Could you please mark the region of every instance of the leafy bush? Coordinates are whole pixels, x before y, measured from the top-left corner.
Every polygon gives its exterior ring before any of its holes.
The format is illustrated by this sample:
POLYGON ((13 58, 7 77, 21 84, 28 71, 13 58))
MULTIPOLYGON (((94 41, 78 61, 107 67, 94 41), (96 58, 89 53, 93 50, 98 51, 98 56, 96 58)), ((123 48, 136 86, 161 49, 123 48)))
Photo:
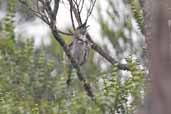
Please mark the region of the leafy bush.
MULTIPOLYGON (((143 70, 138 69, 136 63, 131 60, 130 59, 129 64, 131 71, 131 75, 123 79, 119 70, 115 66, 109 71, 101 74, 96 77, 96 80, 90 82, 94 83, 92 85, 94 88, 94 93, 96 96, 95 101, 93 101, 86 95, 84 90, 76 77, 76 74, 74 70, 72 71, 71 84, 68 88, 66 81, 67 80, 64 76, 64 74, 60 74, 52 75, 55 67, 55 58, 47 59, 43 50, 42 50, 37 54, 34 53, 32 42, 29 41, 25 44, 17 47, 14 45, 10 47, 8 45, 3 47, 3 48, 0 52, 0 102, 1 106, 0 109, 1 113, 12 114, 16 113, 23 114, 29 113, 32 114, 53 114, 57 113, 66 114, 70 113, 71 114, 99 114, 122 113, 126 113, 130 114, 134 111, 136 106, 141 102, 142 97, 143 85, 144 81, 143 76, 143 70), (127 99, 131 96, 132 100, 127 99)), ((10 42, 7 39, 2 42, 8 42, 10 42)))

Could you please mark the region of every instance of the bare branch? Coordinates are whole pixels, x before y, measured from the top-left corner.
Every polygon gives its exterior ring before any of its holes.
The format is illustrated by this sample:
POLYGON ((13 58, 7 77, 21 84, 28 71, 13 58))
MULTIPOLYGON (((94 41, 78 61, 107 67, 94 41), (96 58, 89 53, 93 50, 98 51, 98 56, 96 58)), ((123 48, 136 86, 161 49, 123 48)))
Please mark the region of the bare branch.
MULTIPOLYGON (((102 56, 108 61, 112 64, 117 64, 119 69, 122 70, 129 70, 128 66, 124 64, 119 63, 119 62, 114 59, 104 51, 102 50, 104 49, 102 49, 94 42, 88 32, 86 35, 86 36, 88 40, 92 43, 92 48, 98 53, 102 56)), ((79 25, 80 27, 82 24, 81 19, 79 17, 80 15, 78 11, 77 13, 77 9, 74 7, 73 6, 73 11, 76 18, 77 22, 79 25)), ((85 24, 91 14, 93 10, 96 0, 93 2, 93 4, 90 10, 87 18, 85 22, 85 24)))
POLYGON ((91 15, 95 5, 96 1, 97 0, 92 1, 94 0, 91 0, 90 7, 88 10, 87 15, 85 22, 86 24, 90 16, 91 15))
MULTIPOLYGON (((80 6, 82 0, 79 0, 78 5, 80 6)), ((83 1, 84 1, 85 0, 83 0, 83 1)))
POLYGON ((54 0, 55 2, 54 3, 54 7, 53 14, 54 18, 56 18, 59 7, 59 4, 60 0, 54 0))
POLYGON ((70 15, 72 24, 73 30, 75 30, 75 26, 73 17, 72 8, 73 10, 73 5, 72 0, 71 1, 69 0, 70 8, 70 15))
MULTIPOLYGON (((82 25, 81 13, 79 12, 79 8, 78 3, 75 2, 77 1, 75 1, 72 7, 72 9, 74 13, 75 17, 77 21, 78 22, 79 22, 78 25, 82 25), (78 21, 78 20, 79 20, 80 21, 78 21)), ((71 2, 75 0, 69 0, 71 2)))
POLYGON ((50 2, 46 1, 44 3, 45 12, 46 11, 48 15, 52 22, 53 18, 53 15, 52 10, 50 6, 50 2))
POLYGON ((71 33, 67 33, 62 31, 58 29, 58 32, 65 35, 72 36, 74 34, 71 33))
MULTIPOLYGON (((55 22, 56 22, 56 18, 52 17, 54 16, 53 13, 52 8, 50 6, 50 1, 46 1, 40 0, 40 1, 45 9, 43 9, 44 15, 39 12, 36 12, 39 14, 39 18, 46 22, 50 27, 53 35, 57 41, 61 46, 68 57, 70 59, 71 63, 77 71, 77 74, 78 78, 83 85, 84 88, 87 93, 87 95, 93 99, 94 97, 93 93, 91 89, 91 87, 86 81, 82 73, 81 72, 80 65, 78 65, 73 57, 71 56, 70 51, 68 46, 64 41, 59 34, 60 33, 70 35, 72 34, 66 33, 65 33, 57 29, 55 22), (49 19, 49 21, 48 22, 44 20, 46 20, 49 19)), ((56 11, 55 9, 55 13, 57 13, 56 11)))
MULTIPOLYGON (((76 7, 72 6, 72 10, 74 13, 76 19, 79 26, 83 24, 82 23, 81 17, 79 12, 78 12, 76 7)), ((72 2, 72 0, 67 0, 70 2, 72 2)))
MULTIPOLYGON (((79 11, 80 11, 81 14, 84 4, 84 0, 79 0, 83 2, 82 3, 79 11)), ((79 5, 80 7, 80 2, 79 5)))
POLYGON ((94 99, 94 95, 90 85, 87 83, 81 71, 80 66, 81 65, 78 65, 73 57, 71 56, 68 45, 66 45, 66 44, 59 34, 58 33, 57 29, 55 28, 51 28, 52 30, 52 32, 55 38, 59 43, 63 49, 65 53, 68 57, 70 59, 71 63, 76 70, 77 70, 77 74, 78 78, 83 85, 84 88, 87 93, 88 96, 92 98, 92 101, 94 99))
MULTIPOLYGON (((20 0, 18 1, 22 4, 24 4, 22 5, 30 11, 32 11, 33 14, 44 21, 45 23, 49 25, 49 21, 47 17, 39 12, 39 11, 34 10, 27 5, 27 2, 20 0)), ((37 6, 38 8, 38 5, 37 6)))
MULTIPOLYGON (((85 78, 82 73, 81 70, 80 66, 75 60, 72 56, 71 54, 68 46, 61 37, 59 33, 67 35, 72 35, 72 33, 66 33, 57 29, 56 24, 56 18, 58 11, 59 5, 59 1, 61 0, 55 0, 54 6, 53 10, 50 4, 53 1, 51 0, 38 0, 43 6, 43 11, 39 10, 39 5, 37 5, 38 11, 36 11, 30 8, 30 9, 32 12, 46 23, 48 24, 51 29, 53 35, 57 42, 59 42, 60 45, 63 49, 65 53, 68 57, 71 62, 71 63, 77 71, 77 74, 78 78, 83 85, 84 88, 87 93, 87 95, 93 99, 94 99, 93 91, 92 90, 90 85, 86 82, 85 78)), ((72 13, 74 13, 75 18, 79 26, 83 25, 82 24, 81 16, 81 12, 83 8, 84 4, 84 0, 82 0, 82 3, 81 8, 80 10, 79 4, 81 4, 81 0, 80 1, 76 0, 68 0, 68 1, 70 4, 70 12, 73 29, 75 30, 75 25, 72 13)), ((93 42, 91 37, 87 32, 86 36, 88 40, 92 43, 92 48, 101 55, 112 64, 118 64, 118 68, 124 70, 129 70, 127 66, 119 63, 119 62, 116 61, 110 56, 101 49, 97 44, 93 42)), ((90 7, 84 24, 87 22, 93 10, 96 0, 94 0, 94 1, 90 7)), ((23 0, 18 0, 21 1, 23 0)))
POLYGON ((117 61, 114 59, 108 54, 104 51, 103 52, 103 48, 102 50, 92 39, 91 37, 87 32, 86 36, 88 40, 92 43, 92 48, 102 56, 108 61, 112 64, 117 64, 118 68, 118 69, 123 70, 129 70, 128 66, 126 64, 122 64, 117 61))

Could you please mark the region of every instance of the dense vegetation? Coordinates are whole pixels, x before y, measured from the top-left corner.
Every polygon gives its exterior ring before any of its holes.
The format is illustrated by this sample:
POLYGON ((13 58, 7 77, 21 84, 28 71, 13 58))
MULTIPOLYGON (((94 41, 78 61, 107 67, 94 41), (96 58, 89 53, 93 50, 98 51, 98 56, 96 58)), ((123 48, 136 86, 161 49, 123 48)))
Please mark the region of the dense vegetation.
MULTIPOLYGON (((68 77, 68 64, 67 64, 62 50, 57 46, 56 47, 59 53, 61 64, 60 62, 61 71, 59 72, 56 71, 57 67, 57 60, 55 55, 48 56, 47 50, 49 50, 43 46, 39 49, 33 49, 33 40, 28 40, 25 42, 16 42, 15 40, 14 29, 15 25, 13 19, 15 15, 16 0, 8 0, 8 12, 6 17, 4 18, 1 31, 2 31, 0 39, 0 113, 5 114, 130 114, 134 113, 137 106, 142 103, 142 101, 144 94, 144 70, 139 67, 139 63, 130 56, 127 60, 130 71, 120 71, 115 65, 111 66, 107 71, 101 71, 99 67, 92 62, 94 52, 91 52, 92 56, 90 59, 89 63, 85 66, 84 70, 87 76, 87 80, 91 85, 93 87, 93 91, 95 95, 95 99, 93 100, 87 96, 85 91, 77 78, 75 69, 72 69, 71 74, 71 80, 69 86, 67 83, 68 77), (91 69, 95 69, 94 71, 91 69)), ((103 31, 103 35, 108 36, 110 39, 113 30, 110 30, 105 22, 101 20, 100 23, 103 31)), ((114 37, 122 37, 123 37, 122 31, 117 31, 118 35, 114 37)), ((142 22, 138 20, 141 29, 142 25, 142 22)), ((136 12, 134 8, 135 15, 139 15, 136 12)), ((117 42, 117 38, 116 41, 111 41, 112 43, 117 42)))

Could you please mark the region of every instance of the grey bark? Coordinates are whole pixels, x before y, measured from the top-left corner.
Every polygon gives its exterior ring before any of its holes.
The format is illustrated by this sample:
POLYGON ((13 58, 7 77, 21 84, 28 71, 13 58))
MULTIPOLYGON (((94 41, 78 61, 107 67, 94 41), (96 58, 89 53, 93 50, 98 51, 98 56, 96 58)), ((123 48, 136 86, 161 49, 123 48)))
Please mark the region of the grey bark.
POLYGON ((148 61, 147 65, 149 69, 149 73, 148 76, 150 77, 151 81, 151 86, 149 90, 148 91, 148 96, 146 96, 146 100, 144 109, 140 112, 137 114, 171 114, 171 107, 170 109, 171 103, 171 52, 171 1, 169 0, 144 0, 143 3, 145 22, 145 29, 144 27, 145 36, 147 47, 147 55, 148 61))

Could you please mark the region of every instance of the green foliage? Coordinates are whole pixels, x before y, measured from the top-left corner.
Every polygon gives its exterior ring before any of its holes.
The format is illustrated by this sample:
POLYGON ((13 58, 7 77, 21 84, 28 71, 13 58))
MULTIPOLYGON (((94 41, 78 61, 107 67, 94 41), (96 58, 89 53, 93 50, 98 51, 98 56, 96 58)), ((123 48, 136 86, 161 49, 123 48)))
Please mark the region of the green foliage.
POLYGON ((66 80, 63 74, 51 75, 54 70, 55 62, 55 58, 46 59, 46 53, 42 50, 36 55, 33 48, 32 42, 28 41, 26 44, 22 44, 19 46, 14 46, 9 48, 8 46, 4 47, 0 52, 0 67, 0 76, 0 102, 1 106, 0 109, 1 113, 13 114, 16 113, 23 114, 27 113, 36 114, 57 114, 55 113, 64 114, 77 114, 75 113, 84 114, 114 114, 112 113, 132 114, 137 106, 137 104, 141 103, 143 90, 144 78, 143 70, 137 68, 137 64, 130 59, 129 62, 129 66, 131 70, 131 75, 125 78, 121 76, 121 72, 115 66, 109 71, 99 75, 93 80, 89 80, 94 88, 94 93, 96 96, 96 102, 92 101, 86 94, 79 81, 77 78, 75 69, 71 74, 71 82, 69 88, 66 84, 66 80), (103 80, 101 84, 99 84, 99 80, 103 80), (132 100, 127 99, 131 96, 132 100))
POLYGON ((105 114, 133 114, 135 111, 137 107, 137 104, 141 104, 142 102, 143 96, 142 92, 144 92, 143 86, 144 82, 144 71, 138 68, 136 62, 130 59, 129 63, 130 69, 131 67, 130 75, 123 76, 119 70, 117 69, 116 65, 114 65, 111 71, 111 73, 108 72, 107 75, 105 72, 104 75, 102 77, 103 83, 103 87, 101 88, 101 92, 102 96, 98 97, 101 99, 98 99, 102 106, 105 111, 105 114))
POLYGON ((9 0, 7 1, 8 5, 7 10, 7 14, 4 20, 3 21, 3 26, 2 24, 3 31, 7 38, 13 38, 14 41, 14 37, 15 33, 14 34, 15 23, 14 19, 16 11, 16 7, 17 1, 15 0, 9 0))
POLYGON ((136 19, 141 31, 143 30, 144 26, 144 20, 143 15, 143 11, 140 4, 139 0, 128 0, 129 3, 131 7, 131 10, 135 18, 136 19))
POLYGON ((125 58, 129 55, 133 55, 133 54, 138 58, 143 58, 143 49, 142 49, 144 41, 143 36, 141 32, 143 32, 143 27, 144 23, 143 18, 143 13, 138 0, 128 0, 128 4, 127 2, 122 2, 125 0, 108 0, 106 1, 108 8, 107 7, 104 15, 103 13, 105 12, 101 11, 103 9, 103 5, 98 7, 98 18, 99 24, 101 28, 101 36, 104 41, 103 44, 103 49, 109 53, 113 52, 115 53, 110 55, 112 55, 119 60, 121 60, 125 58), (131 10, 132 11, 128 10, 131 6, 131 10), (135 16, 135 19, 132 17, 135 16), (137 21, 135 21, 136 18, 137 21), (109 41, 111 42, 106 42, 109 41))
MULTIPOLYGON (((114 47, 116 47, 120 44, 118 44, 118 39, 121 38, 126 42, 127 40, 127 35, 126 37, 124 33, 123 32, 123 28, 126 26, 122 25, 118 25, 117 28, 115 24, 119 23, 117 22, 119 17, 119 15, 115 15, 116 11, 117 12, 113 4, 114 4, 112 0, 108 0, 107 2, 109 3, 109 7, 113 10, 110 11, 108 8, 106 11, 106 15, 107 13, 108 20, 105 19, 103 15, 102 17, 101 11, 102 13, 100 6, 98 9, 98 15, 99 23, 101 27, 101 32, 103 33, 101 33, 103 37, 107 37, 112 43, 114 47), (118 28, 115 32, 114 29, 115 29, 118 28), (111 24, 110 22, 111 20, 111 24)), ((131 28, 133 27, 129 26, 129 30, 133 29, 131 28)), ((128 21, 129 23, 129 18, 128 17, 128 21)), ((124 23, 127 24, 128 24, 128 23, 124 23)))
POLYGON ((14 114, 12 113, 18 112, 22 114, 27 112, 32 111, 35 113, 35 104, 37 104, 43 107, 45 104, 41 102, 43 102, 52 101, 57 93, 60 92, 57 87, 61 87, 66 83, 56 83, 57 79, 62 80, 60 76, 51 77, 51 72, 53 71, 55 63, 55 59, 53 58, 49 60, 45 60, 45 54, 44 52, 40 52, 40 54, 36 55, 33 54, 34 52, 33 48, 32 43, 28 42, 27 44, 23 45, 20 47, 13 47, 16 48, 12 51, 7 47, 2 48, 7 51, 5 51, 1 50, 0 59, 0 66, 4 66, 0 68, 0 88, 1 98, 4 104, 1 105, 0 110, 5 113, 9 113, 14 114), (10 110, 6 109, 9 108, 10 110))
MULTIPOLYGON (((106 2, 108 6, 108 7, 105 12, 106 13, 105 17, 101 10, 101 7, 98 7, 98 19, 101 29, 101 34, 104 41, 106 40, 106 39, 110 41, 110 46, 111 44, 113 48, 109 48, 108 44, 105 42, 104 43, 104 49, 109 52, 115 50, 115 52, 116 58, 120 60, 124 58, 126 52, 133 54, 134 53, 136 49, 133 49, 135 46, 137 49, 136 45, 133 44, 133 40, 131 38, 133 37, 132 34, 133 33, 137 34, 139 32, 135 31, 134 28, 131 13, 124 7, 127 7, 128 6, 124 4, 122 0, 114 0, 116 1, 111 0, 107 0, 106 2), (122 5, 116 5, 120 3, 122 3, 122 5), (123 7, 125 8, 121 8, 121 6, 123 7)), ((139 40, 141 40, 140 38, 139 40)))
MULTIPOLYGON (((112 66, 111 70, 101 73, 100 74, 100 69, 95 66, 93 62, 93 52, 90 53, 89 63, 82 69, 85 73, 87 77, 86 77, 91 84, 93 91, 95 95, 95 101, 93 101, 87 96, 85 91, 81 84, 77 78, 76 70, 74 68, 71 72, 71 82, 69 86, 66 84, 68 72, 67 64, 62 62, 63 72, 57 73, 53 73, 57 70, 56 67, 56 53, 51 57, 47 59, 47 53, 45 53, 45 50, 41 49, 37 51, 33 49, 33 41, 28 41, 25 43, 15 44, 14 39, 14 26, 15 28, 14 20, 15 14, 16 0, 9 0, 8 5, 8 11, 7 15, 4 20, 3 29, 6 34, 7 32, 7 37, 0 39, 0 107, 0 113, 5 114, 132 114, 135 110, 138 104, 140 104, 143 98, 144 76, 144 71, 138 68, 137 62, 136 62, 131 59, 128 60, 130 70, 127 76, 123 76, 122 72, 118 70, 116 66, 112 66), (129 98, 133 98, 130 100, 129 98)), ((111 37, 111 42, 116 42, 120 36, 125 37, 121 29, 116 34, 112 33, 110 29, 106 24, 105 20, 101 20, 101 24, 102 24, 105 31, 104 33, 111 37)), ((61 48, 56 42, 57 41, 52 41, 56 47, 54 49, 60 56, 60 57, 64 59, 63 52, 61 48)), ((131 29, 130 19, 125 23, 130 26, 127 28, 131 29)), ((108 13, 114 21, 114 16, 108 12, 108 13)), ((66 42, 70 43, 70 41, 66 38, 66 42)))

